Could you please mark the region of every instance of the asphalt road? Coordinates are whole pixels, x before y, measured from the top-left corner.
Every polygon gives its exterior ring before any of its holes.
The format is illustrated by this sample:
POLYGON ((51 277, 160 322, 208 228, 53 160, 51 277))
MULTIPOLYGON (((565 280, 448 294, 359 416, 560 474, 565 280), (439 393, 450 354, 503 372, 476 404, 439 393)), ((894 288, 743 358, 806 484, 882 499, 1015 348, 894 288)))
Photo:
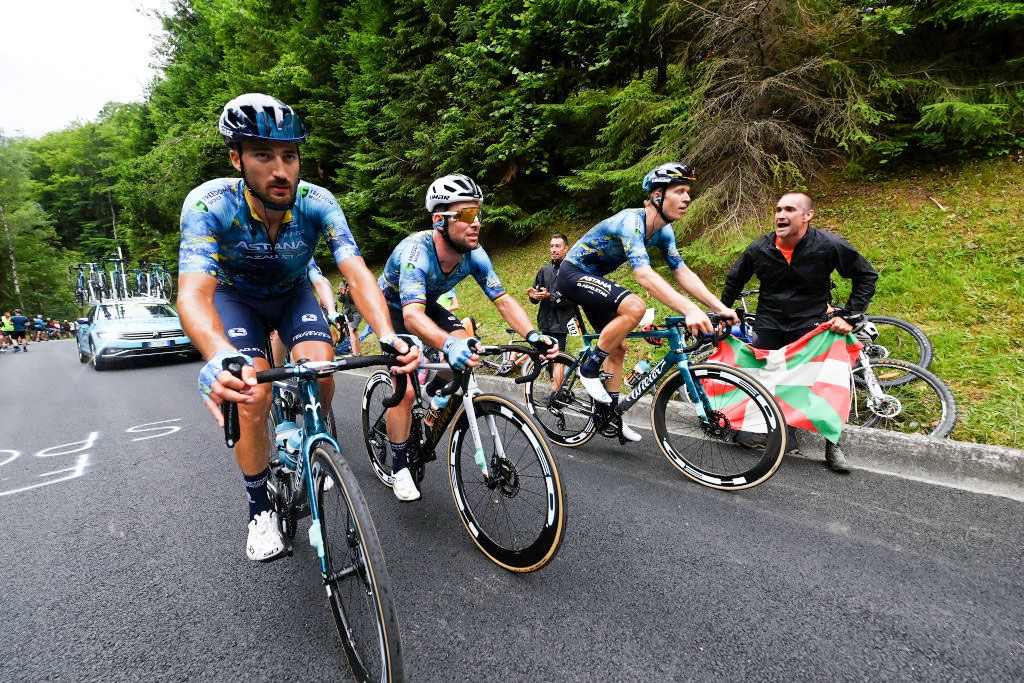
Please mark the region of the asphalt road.
MULTIPOLYGON (((811 459, 788 460, 773 479, 757 489, 731 494, 704 489, 683 479, 657 452, 649 437, 627 450, 599 437, 580 452, 555 449, 567 490, 569 527, 561 552, 545 570, 526 576, 504 573, 475 549, 455 514, 442 465, 428 471, 423 503, 402 506, 376 482, 368 468, 356 421, 363 378, 339 375, 336 406, 343 446, 370 502, 395 589, 405 661, 410 681, 612 681, 718 679, 898 679, 1021 680, 1024 676, 1024 537, 1021 502, 860 471, 841 478, 811 459)), ((195 392, 198 363, 144 363, 102 373, 79 363, 71 340, 33 345, 29 354, 0 354, 0 624, 0 678, 6 681, 67 680, 344 680, 348 677, 310 550, 300 544, 292 558, 261 566, 245 560, 245 494, 231 456, 195 392)))

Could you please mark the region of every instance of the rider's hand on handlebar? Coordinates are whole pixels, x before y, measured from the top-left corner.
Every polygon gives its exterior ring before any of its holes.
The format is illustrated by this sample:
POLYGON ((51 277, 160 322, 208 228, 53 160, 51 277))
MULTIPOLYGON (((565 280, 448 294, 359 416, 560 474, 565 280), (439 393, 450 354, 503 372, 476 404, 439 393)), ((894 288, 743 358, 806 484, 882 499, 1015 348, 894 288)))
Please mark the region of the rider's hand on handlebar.
POLYGON ((723 308, 717 312, 720 317, 725 319, 728 323, 733 324, 738 324, 741 322, 739 317, 734 308, 723 308))
POLYGON ((692 336, 697 337, 701 334, 712 334, 714 330, 709 318, 706 314, 699 310, 694 313, 685 315, 686 326, 692 336))
POLYGON ((392 367, 392 372, 398 374, 406 374, 416 371, 421 361, 420 349, 422 345, 419 339, 411 335, 402 335, 390 334, 379 339, 382 347, 390 347, 394 350, 397 360, 403 364, 392 367))
POLYGON ((528 343, 542 353, 541 358, 544 360, 552 360, 559 352, 559 348, 556 340, 549 336, 542 334, 533 329, 526 337, 528 343))
POLYGON ((479 360, 479 356, 474 353, 472 349, 476 347, 480 342, 476 339, 471 337, 466 339, 462 339, 452 336, 446 338, 441 350, 444 354, 447 361, 452 368, 456 370, 462 370, 468 367, 475 367, 479 360))
POLYGON ((199 392, 206 406, 219 425, 223 427, 223 417, 220 407, 225 401, 236 403, 251 403, 254 399, 250 389, 257 384, 255 370, 252 364, 252 358, 232 349, 219 351, 200 371, 198 379, 199 392), (241 378, 236 377, 226 369, 226 362, 236 361, 243 365, 241 378))

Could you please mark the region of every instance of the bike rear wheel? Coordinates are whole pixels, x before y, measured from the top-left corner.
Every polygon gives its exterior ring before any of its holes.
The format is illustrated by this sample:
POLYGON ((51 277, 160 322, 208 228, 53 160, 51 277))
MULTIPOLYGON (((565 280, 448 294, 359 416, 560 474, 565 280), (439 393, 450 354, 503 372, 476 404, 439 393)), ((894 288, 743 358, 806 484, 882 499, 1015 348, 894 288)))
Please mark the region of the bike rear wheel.
POLYGON ((880 397, 872 397, 868 387, 867 370, 861 363, 852 372, 853 397, 849 424, 907 433, 943 437, 947 437, 954 428, 957 417, 957 409, 953 395, 943 381, 929 371, 910 363, 890 358, 870 362, 870 368, 884 394, 880 397), (899 381, 906 376, 907 381, 899 381))
POLYGON ((330 444, 320 442, 309 456, 319 517, 319 528, 323 543, 323 581, 345 654, 357 681, 401 681, 404 676, 397 617, 391 595, 390 580, 380 543, 363 496, 349 467, 330 444), (329 489, 325 485, 329 479, 334 484, 329 489))
POLYGON ((588 442, 596 433, 595 406, 594 401, 583 387, 573 366, 575 359, 567 354, 560 353, 554 359, 542 362, 541 371, 536 379, 524 384, 525 403, 530 414, 535 418, 551 441, 565 447, 578 447, 588 442), (556 392, 552 391, 552 371, 559 366, 564 369, 563 380, 556 392))
POLYGON ((707 418, 701 417, 702 406, 691 397, 680 371, 674 370, 657 388, 652 405, 652 425, 658 444, 666 458, 687 477, 707 487, 725 490, 741 490, 761 484, 773 475, 782 461, 786 443, 786 424, 782 413, 770 392, 745 373, 726 366, 712 363, 688 366, 695 383, 704 389, 713 411, 707 418))
POLYGON ((454 419, 449 446, 449 475, 453 498, 462 521, 477 547, 494 563, 511 572, 531 572, 542 568, 554 558, 562 542, 566 521, 564 494, 556 463, 541 433, 522 409, 504 397, 485 394, 473 398, 473 405, 490 476, 485 477, 475 459, 475 446, 465 406, 460 406, 454 419))
POLYGON ((370 464, 376 476, 385 486, 393 487, 393 480, 388 452, 388 439, 385 420, 387 410, 383 404, 384 399, 390 396, 393 390, 391 375, 386 371, 375 371, 369 378, 364 388, 361 410, 363 436, 370 464))

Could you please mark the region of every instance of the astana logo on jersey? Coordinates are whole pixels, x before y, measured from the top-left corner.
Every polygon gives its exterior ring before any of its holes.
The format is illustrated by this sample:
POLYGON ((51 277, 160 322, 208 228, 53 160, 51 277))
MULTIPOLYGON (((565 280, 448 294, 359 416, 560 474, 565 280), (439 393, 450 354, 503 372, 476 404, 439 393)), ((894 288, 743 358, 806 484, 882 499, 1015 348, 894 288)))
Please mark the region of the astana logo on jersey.
POLYGON ((299 191, 300 197, 304 198, 309 194, 310 188, 307 186, 302 186, 299 191))

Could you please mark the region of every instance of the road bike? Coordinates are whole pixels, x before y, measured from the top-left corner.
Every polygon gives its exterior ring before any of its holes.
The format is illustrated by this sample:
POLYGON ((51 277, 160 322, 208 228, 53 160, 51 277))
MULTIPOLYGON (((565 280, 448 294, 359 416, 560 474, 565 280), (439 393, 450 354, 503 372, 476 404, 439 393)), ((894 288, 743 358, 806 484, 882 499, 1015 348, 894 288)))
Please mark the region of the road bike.
MULTIPOLYGON (((530 354, 517 351, 506 351, 494 359, 481 355, 478 365, 474 368, 477 373, 488 374, 503 377, 517 374, 521 376, 529 374, 532 370, 532 363, 530 354)), ((514 329, 506 327, 505 332, 510 335, 507 345, 515 345, 524 344, 525 340, 518 336, 514 329)), ((470 330, 471 336, 477 337, 483 325, 470 318, 472 330, 470 330)))
MULTIPOLYGON (((952 392, 940 378, 923 367, 894 356, 894 352, 907 350, 903 345, 897 345, 892 334, 886 335, 882 330, 887 326, 906 330, 918 328, 905 321, 879 316, 866 316, 863 321, 854 326, 853 333, 862 345, 857 361, 851 369, 851 387, 852 397, 849 424, 941 438, 948 437, 955 426, 958 410, 952 392), (888 343, 880 344, 878 338, 886 338, 888 343), (896 321, 900 325, 894 326, 888 321, 896 321), (882 329, 876 323, 882 319, 882 329)), ((741 307, 737 312, 744 322, 733 333, 743 341, 750 342, 749 327, 757 317, 741 307)), ((758 290, 745 290, 740 296, 756 294, 758 290)), ((911 338, 928 338, 919 330, 911 338)), ((931 345, 928 341, 928 358, 931 359, 931 345)))
MULTIPOLYGON (((563 486, 557 465, 542 434, 526 412, 510 399, 480 391, 472 368, 454 372, 454 378, 438 393, 451 398, 430 426, 425 421, 428 405, 416 381, 408 455, 410 472, 418 486, 423 481, 426 463, 436 459, 435 449, 449 426, 453 424, 448 444, 448 473, 451 492, 460 518, 479 550, 494 563, 510 572, 532 572, 545 566, 555 557, 564 536, 566 517, 563 486)), ((388 488, 393 485, 385 419, 387 407, 382 399, 391 393, 392 378, 388 373, 379 371, 369 377, 362 398, 362 426, 370 463, 378 479, 388 488)), ((535 361, 540 352, 530 346, 506 345, 477 347, 480 356, 495 356, 509 351, 529 354, 535 361)), ((424 363, 420 366, 431 371, 450 371, 448 363, 424 363)), ((523 383, 528 377, 514 380, 523 383)))
MULTIPOLYGON (((400 364, 393 356, 379 355, 324 361, 300 361, 256 373, 259 383, 273 382, 273 402, 268 424, 271 474, 268 483, 289 557, 300 520, 309 516, 308 541, 317 554, 322 580, 347 660, 358 681, 401 681, 404 675, 397 616, 391 595, 391 585, 378 535, 357 480, 343 457, 333 429, 333 415, 322 410, 317 379, 343 370, 382 365, 392 366, 400 364)), ((225 441, 230 448, 236 444, 240 434, 236 404, 226 402, 222 407, 225 418, 225 441)), ((383 403, 396 406, 405 390, 406 375, 398 375, 395 395, 381 398, 383 403)), ((237 376, 241 375, 241 365, 233 364, 227 368, 237 376)))
MULTIPOLYGON (((579 382, 579 370, 598 334, 583 335, 584 349, 575 357, 563 353, 540 367, 549 379, 556 364, 564 365, 563 381, 553 390, 550 379, 536 380, 536 375, 523 384, 528 411, 537 419, 551 441, 575 449, 587 443, 596 433, 621 440, 622 417, 646 394, 652 391, 651 421, 656 441, 664 456, 685 476, 702 485, 723 490, 741 490, 762 484, 774 474, 782 461, 787 439, 784 417, 771 393, 752 377, 739 369, 715 363, 690 363, 689 355, 727 336, 728 329, 702 336, 685 346, 685 317, 671 315, 658 327, 626 334, 629 339, 664 340, 665 352, 614 407, 594 401, 579 382), (739 431, 764 435, 753 449, 735 442, 739 431)), ((723 321, 713 314, 709 318, 716 327, 723 321)))
POLYGON ((149 295, 155 297, 169 300, 173 295, 173 279, 171 275, 162 264, 156 263, 149 263, 142 266, 148 270, 149 290, 149 295))
POLYGON ((84 307, 87 303, 98 300, 106 295, 105 281, 101 264, 93 263, 79 263, 69 267, 69 273, 75 280, 75 298, 79 305, 84 307))
POLYGON ((108 292, 111 297, 117 299, 124 299, 128 298, 128 292, 126 276, 123 260, 118 256, 111 256, 104 259, 105 263, 110 265, 106 272, 109 279, 109 283, 108 292))

